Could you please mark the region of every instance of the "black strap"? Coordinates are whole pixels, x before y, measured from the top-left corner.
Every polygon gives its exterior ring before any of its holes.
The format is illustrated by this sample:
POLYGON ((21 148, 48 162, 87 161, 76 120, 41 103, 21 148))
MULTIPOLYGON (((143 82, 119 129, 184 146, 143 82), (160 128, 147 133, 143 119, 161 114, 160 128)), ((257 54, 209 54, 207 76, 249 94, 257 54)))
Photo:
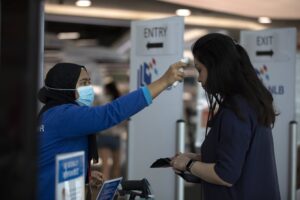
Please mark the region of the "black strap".
POLYGON ((183 171, 179 172, 181 173, 175 173, 184 179, 186 181, 192 183, 202 183, 202 179, 190 173, 187 173, 183 171))

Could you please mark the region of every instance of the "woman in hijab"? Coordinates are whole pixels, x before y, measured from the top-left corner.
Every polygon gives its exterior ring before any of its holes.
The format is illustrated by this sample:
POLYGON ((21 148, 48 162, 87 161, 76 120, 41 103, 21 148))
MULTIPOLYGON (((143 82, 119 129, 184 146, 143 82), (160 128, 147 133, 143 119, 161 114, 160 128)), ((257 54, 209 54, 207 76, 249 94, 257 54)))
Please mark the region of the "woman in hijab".
POLYGON ((184 73, 177 69, 187 66, 183 63, 179 62, 170 66, 168 70, 157 80, 145 87, 142 87, 105 105, 92 107, 94 96, 94 92, 92 87, 90 78, 85 67, 80 65, 69 63, 59 63, 49 70, 46 76, 44 87, 39 90, 39 100, 45 104, 39 114, 40 125, 39 134, 38 180, 38 199, 45 200, 51 200, 55 199, 55 156, 58 154, 80 151, 84 151, 86 156, 85 163, 85 172, 89 171, 87 168, 89 161, 93 158, 97 159, 97 152, 94 134, 117 124, 135 114, 152 103, 152 99, 156 97, 165 89, 176 81, 184 79, 184 73))

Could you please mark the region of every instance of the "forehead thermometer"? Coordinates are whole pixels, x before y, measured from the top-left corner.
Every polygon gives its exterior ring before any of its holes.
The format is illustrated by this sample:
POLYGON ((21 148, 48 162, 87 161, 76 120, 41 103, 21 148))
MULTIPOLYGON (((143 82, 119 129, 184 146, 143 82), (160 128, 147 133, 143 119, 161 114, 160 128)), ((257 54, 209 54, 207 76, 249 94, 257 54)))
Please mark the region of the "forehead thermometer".
MULTIPOLYGON (((183 64, 188 64, 189 62, 189 58, 185 57, 181 59, 180 62, 185 63, 183 64)), ((181 81, 177 81, 173 83, 172 86, 173 88, 177 86, 179 82, 183 82, 181 81)), ((183 72, 184 71, 182 67, 178 69, 180 70, 179 71, 183 72)))

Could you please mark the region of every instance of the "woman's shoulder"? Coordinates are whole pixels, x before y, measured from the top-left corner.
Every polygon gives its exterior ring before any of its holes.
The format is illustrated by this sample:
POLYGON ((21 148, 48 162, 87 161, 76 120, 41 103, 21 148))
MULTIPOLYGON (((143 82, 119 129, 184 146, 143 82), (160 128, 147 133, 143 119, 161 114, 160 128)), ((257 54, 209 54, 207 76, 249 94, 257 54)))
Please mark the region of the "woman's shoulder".
POLYGON ((254 108, 253 107, 246 98, 241 95, 235 95, 231 97, 226 99, 226 102, 225 102, 223 107, 222 108, 223 113, 224 113, 233 117, 233 118, 242 119, 247 121, 249 120, 253 123, 257 120, 257 116, 254 108))
POLYGON ((249 102, 244 96, 238 94, 233 96, 232 96, 228 98, 225 100, 226 102, 224 107, 228 109, 230 109, 231 106, 236 107, 242 111, 243 112, 253 112, 254 110, 250 103, 249 102))
POLYGON ((70 104, 63 104, 55 106, 54 106, 50 108, 41 115, 42 120, 45 119, 49 118, 58 117, 65 111, 71 109, 73 109, 79 107, 78 105, 69 103, 70 104))

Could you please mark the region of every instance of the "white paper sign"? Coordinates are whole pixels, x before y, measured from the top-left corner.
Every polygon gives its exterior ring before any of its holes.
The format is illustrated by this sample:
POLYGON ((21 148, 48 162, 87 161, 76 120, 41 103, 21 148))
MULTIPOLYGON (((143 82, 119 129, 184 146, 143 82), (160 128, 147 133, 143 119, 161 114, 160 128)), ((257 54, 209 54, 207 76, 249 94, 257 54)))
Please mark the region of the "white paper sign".
POLYGON ((79 151, 81 152, 76 152, 72 153, 57 155, 56 158, 56 200, 84 200, 85 190, 84 191, 85 183, 85 169, 84 171, 85 156, 83 151, 79 151))

